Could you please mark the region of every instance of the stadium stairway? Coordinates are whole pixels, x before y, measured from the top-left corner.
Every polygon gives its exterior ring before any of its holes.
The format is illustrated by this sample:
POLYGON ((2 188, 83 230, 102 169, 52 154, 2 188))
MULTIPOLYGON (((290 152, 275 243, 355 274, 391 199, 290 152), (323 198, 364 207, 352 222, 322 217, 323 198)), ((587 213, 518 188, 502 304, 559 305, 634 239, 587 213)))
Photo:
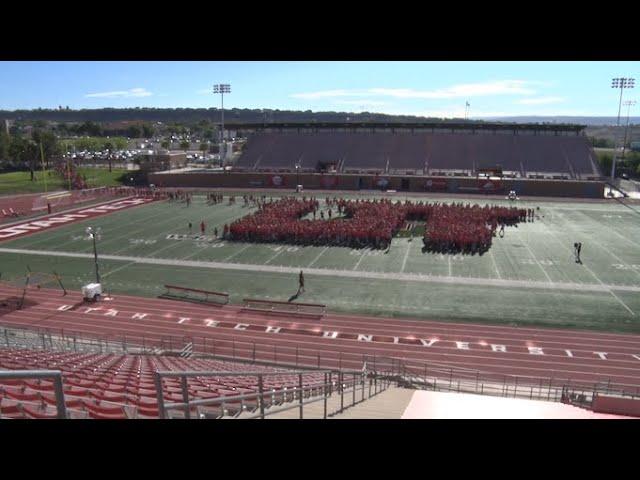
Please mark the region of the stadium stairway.
MULTIPOLYGON (((361 401, 352 406, 346 407, 341 413, 341 395, 336 392, 327 400, 327 419, 400 419, 416 390, 391 386, 385 390, 367 399, 361 401)), ((303 419, 323 419, 324 413, 324 401, 320 401, 304 406, 303 419)), ((268 419, 299 419, 299 410, 295 408, 264 417, 268 419)), ((353 389, 345 389, 345 405, 352 402, 353 389)), ((356 387, 356 401, 362 397, 360 387, 356 387)), ((239 418, 243 418, 242 414, 239 418)))

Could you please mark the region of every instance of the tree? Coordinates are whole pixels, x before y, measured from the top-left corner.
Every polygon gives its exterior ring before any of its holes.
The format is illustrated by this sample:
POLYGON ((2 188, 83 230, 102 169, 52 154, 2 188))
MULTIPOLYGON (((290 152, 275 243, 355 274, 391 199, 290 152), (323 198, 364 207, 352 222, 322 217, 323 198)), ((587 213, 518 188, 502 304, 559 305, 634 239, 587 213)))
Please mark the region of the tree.
POLYGON ((168 140, 166 139, 161 142, 161 146, 163 149, 170 150, 171 144, 172 143, 168 140))
POLYGON ((154 134, 154 130, 153 126, 143 122, 142 127, 142 136, 146 139, 152 138, 154 134))
POLYGON ((598 160, 600 164, 602 170, 605 175, 609 172, 611 171, 612 164, 613 160, 611 155, 609 154, 605 154, 601 156, 599 156, 598 160))
POLYGON ((203 152, 203 157, 204 157, 209 148, 209 144, 204 142, 200 144, 199 149, 200 150, 203 152))
POLYGON ((103 132, 102 127, 98 124, 94 122, 90 121, 86 121, 76 129, 79 134, 85 134, 91 136, 102 136, 103 132))
POLYGON ((189 149, 190 145, 190 142, 186 140, 182 140, 180 143, 180 148, 184 150, 185 152, 189 149))
POLYGON ((216 137, 216 133, 215 133, 214 129, 210 128, 206 128, 203 133, 203 137, 205 140, 214 141, 215 141, 216 137))
POLYGON ((53 156, 59 155, 61 152, 61 147, 55 135, 51 131, 33 130, 32 137, 34 142, 40 149, 40 145, 42 145, 42 149, 46 164, 46 168, 49 169, 49 159, 53 156))
POLYGON ((11 137, 8 135, 4 129, 0 129, 0 161, 9 160, 9 153, 11 141, 11 137))
POLYGON ((130 126, 127 130, 127 135, 131 138, 140 138, 142 135, 142 129, 139 125, 135 124, 130 126))
POLYGON ((105 150, 107 150, 107 156, 109 168, 109 172, 112 172, 112 157, 113 145, 110 141, 106 141, 104 145, 105 150))
POLYGON ((31 175, 31 181, 35 181, 35 170, 40 153, 39 146, 34 141, 25 139, 21 137, 15 137, 10 144, 9 153, 10 157, 19 165, 24 167, 25 166, 29 168, 31 175))

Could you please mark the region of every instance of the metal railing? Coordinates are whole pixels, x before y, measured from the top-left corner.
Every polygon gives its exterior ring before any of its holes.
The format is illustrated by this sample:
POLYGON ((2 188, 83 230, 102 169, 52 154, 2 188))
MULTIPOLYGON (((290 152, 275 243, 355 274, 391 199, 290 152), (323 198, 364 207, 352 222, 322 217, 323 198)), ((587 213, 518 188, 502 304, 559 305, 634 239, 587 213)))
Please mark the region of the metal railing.
MULTIPOLYGON (((337 414, 386 390, 391 384, 391 380, 380 377, 376 372, 354 371, 316 370, 312 374, 324 376, 322 381, 305 382, 302 376, 309 375, 310 371, 272 372, 260 372, 166 371, 157 371, 155 380, 157 395, 159 418, 164 419, 169 417, 168 411, 173 409, 182 410, 182 418, 191 419, 193 407, 209 407, 219 405, 220 413, 215 417, 220 418, 229 415, 228 404, 236 404, 236 417, 246 412, 252 413, 251 408, 259 413, 245 416, 245 418, 262 418, 293 409, 299 409, 299 418, 304 419, 304 406, 318 402, 323 402, 323 418, 337 414), (188 378, 197 377, 231 377, 255 378, 258 392, 201 399, 190 399, 188 384, 188 378), (162 379, 168 377, 180 378, 182 402, 165 403, 162 379), (290 376, 297 377, 297 385, 291 388, 273 389, 264 389, 264 379, 271 376, 290 376), (340 407, 334 412, 328 412, 328 402, 331 396, 340 394, 340 407), (280 408, 274 408, 278 403, 281 398, 280 408)), ((206 418, 207 414, 202 414, 199 418, 206 418)))
MULTIPOLYGON (((179 355, 180 350, 188 343, 193 343, 192 355, 256 365, 267 365, 302 370, 357 370, 366 365, 369 370, 375 370, 378 375, 389 374, 404 385, 413 388, 452 391, 559 401, 564 387, 592 390, 594 383, 552 372, 543 376, 505 374, 493 371, 459 367, 434 362, 360 353, 344 352, 325 345, 317 347, 283 346, 276 343, 260 343, 243 341, 232 338, 227 339, 192 336, 160 336, 88 335, 69 331, 50 329, 32 330, 12 327, 0 329, 0 345, 16 346, 19 338, 27 338, 25 348, 112 353, 158 354, 179 355)), ((597 383, 604 394, 609 392, 640 396, 640 384, 627 384, 613 377, 600 377, 597 383)))
MULTIPOLYGON (((67 418, 67 412, 62 380, 62 374, 60 371, 52 370, 16 370, 14 371, 0 371, 0 380, 9 379, 52 379, 54 389, 57 413, 57 418, 62 419, 67 418)), ((0 409, 0 418, 2 414, 0 409)))

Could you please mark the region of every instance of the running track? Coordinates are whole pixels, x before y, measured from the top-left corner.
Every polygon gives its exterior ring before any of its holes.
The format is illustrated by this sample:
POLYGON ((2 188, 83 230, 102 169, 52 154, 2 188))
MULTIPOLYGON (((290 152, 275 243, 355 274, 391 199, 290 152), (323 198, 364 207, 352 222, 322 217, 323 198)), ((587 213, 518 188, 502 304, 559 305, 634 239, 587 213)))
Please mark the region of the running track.
MULTIPOLYGON (((204 352, 267 361, 314 366, 337 368, 361 368, 365 355, 400 358, 417 374, 422 374, 426 364, 430 378, 438 368, 468 369, 485 381, 501 381, 510 375, 518 376, 517 384, 543 384, 593 386, 598 383, 635 393, 640 391, 640 336, 582 331, 511 327, 438 322, 427 320, 402 320, 328 313, 321 319, 271 315, 245 310, 239 305, 210 306, 177 301, 118 295, 95 304, 82 303, 81 293, 71 292, 64 298, 58 290, 41 289, 28 291, 26 305, 22 310, 0 305, 0 326, 47 329, 56 334, 96 335, 115 341, 126 339, 127 343, 163 346, 179 349, 188 341, 194 342, 194 352, 204 352), (325 332, 339 332, 338 338, 322 337, 325 332), (385 341, 367 341, 357 335, 371 336, 385 341), (412 343, 393 343, 393 336, 412 343), (279 326, 283 331, 273 332, 279 326)), ((0 301, 17 297, 17 289, 0 284, 0 301)))

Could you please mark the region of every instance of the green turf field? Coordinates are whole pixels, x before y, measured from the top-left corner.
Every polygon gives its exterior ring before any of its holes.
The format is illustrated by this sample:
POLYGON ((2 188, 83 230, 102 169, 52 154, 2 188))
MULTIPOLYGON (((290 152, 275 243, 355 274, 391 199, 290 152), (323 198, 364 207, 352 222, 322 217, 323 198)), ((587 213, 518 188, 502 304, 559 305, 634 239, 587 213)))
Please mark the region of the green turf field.
POLYGON ((68 288, 79 289, 82 284, 94 279, 91 243, 82 235, 87 225, 103 227, 99 248, 103 284, 109 291, 154 296, 161 294, 165 283, 229 292, 233 303, 248 297, 287 300, 296 292, 298 270, 305 270, 306 292, 297 301, 325 303, 335 311, 435 319, 531 325, 564 326, 615 331, 640 332, 640 211, 617 203, 520 202, 521 207, 540 207, 538 221, 506 228, 505 238, 496 237, 490 251, 482 256, 447 255, 422 253, 422 239, 395 238, 389 252, 331 247, 312 247, 238 243, 197 237, 201 219, 208 225, 206 235, 211 236, 215 225, 221 233, 223 225, 253 211, 241 203, 207 206, 204 197, 195 197, 190 208, 181 203, 159 202, 0 244, 0 269, 4 278, 21 275, 28 264, 33 271, 55 270, 63 276, 68 288), (582 241, 582 265, 574 263, 573 242, 582 241), (170 234, 188 236, 184 239, 167 239, 170 234), (193 234, 188 237, 190 220, 193 224, 193 234))
MULTIPOLYGON (((35 180, 31 181, 30 172, 26 171, 5 173, 0 173, 0 195, 26 193, 34 193, 45 192, 45 174, 46 176, 46 191, 53 191, 68 188, 68 184, 64 181, 62 177, 53 171, 47 169, 46 173, 38 169, 35 173, 35 180)), ((81 175, 85 175, 87 182, 90 187, 101 186, 118 186, 123 183, 118 180, 128 170, 122 169, 114 169, 110 173, 108 169, 90 168, 79 168, 78 170, 81 175)))

